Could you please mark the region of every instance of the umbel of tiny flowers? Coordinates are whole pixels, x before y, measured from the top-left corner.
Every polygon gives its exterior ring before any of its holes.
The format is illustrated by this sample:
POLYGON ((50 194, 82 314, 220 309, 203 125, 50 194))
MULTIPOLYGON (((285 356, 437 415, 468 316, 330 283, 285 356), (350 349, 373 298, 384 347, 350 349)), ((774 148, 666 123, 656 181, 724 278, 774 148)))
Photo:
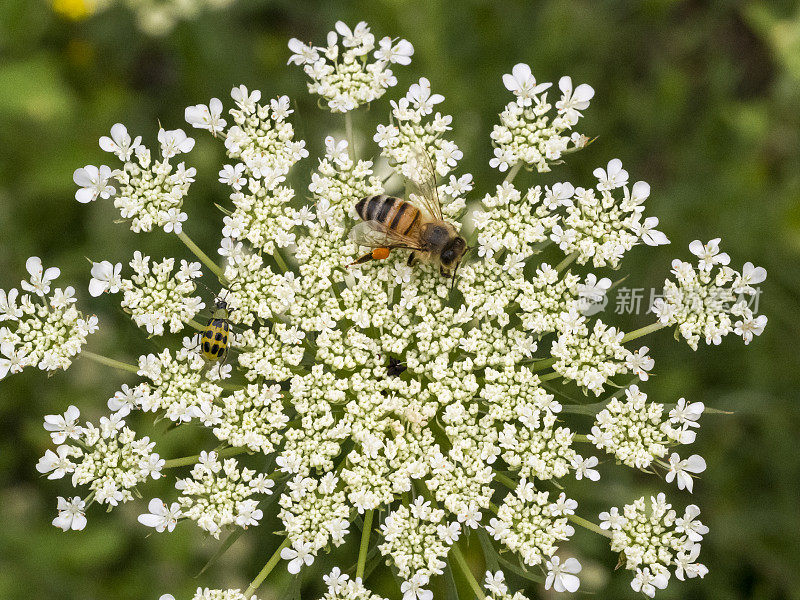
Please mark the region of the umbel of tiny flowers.
POLYGON ((57 267, 44 268, 40 258, 33 256, 25 262, 30 278, 20 282, 22 296, 16 287, 7 291, 0 288, 0 364, 0 380, 10 373, 18 373, 27 367, 35 367, 50 372, 60 369, 67 369, 86 343, 88 335, 95 332, 99 326, 97 316, 84 317, 76 308, 75 290, 72 286, 52 289, 51 283, 61 275, 57 267))
MULTIPOLYGON (((707 532, 693 504, 680 517, 662 494, 601 513, 599 525, 584 512, 571 478, 602 486, 613 463, 665 476, 667 483, 689 492, 706 461, 678 446, 694 443, 704 404, 681 399, 672 407, 652 400, 630 380, 644 382, 656 366, 647 346, 630 346, 636 339, 670 325, 691 344, 703 336, 714 344, 732 330, 749 343, 766 323, 745 305, 767 273, 747 262, 737 273, 714 241, 689 247, 700 260, 697 269, 678 260, 653 323, 626 334, 598 311, 627 252, 668 243, 655 217, 645 215, 650 186, 631 177, 616 158, 595 169, 591 183, 525 184, 523 170, 551 170, 589 139, 574 130, 594 93, 562 76, 554 106, 528 65, 517 65, 502 79, 512 96, 491 136, 502 181, 484 184, 489 191, 468 206, 467 197, 478 182, 458 169, 463 153, 449 136, 454 124, 434 83, 423 76, 386 106, 387 120, 375 129, 370 156, 359 157, 352 142, 351 110, 378 99, 394 83, 388 65, 410 63, 411 44, 386 38, 377 44, 366 23, 351 28, 339 22, 323 48, 291 40, 292 57, 311 77, 310 90, 328 103, 322 108, 345 113, 348 140, 327 136, 306 194, 286 183, 291 167, 310 154, 290 123, 291 101, 238 86, 231 90, 232 108, 215 99, 186 108, 186 122, 223 143, 227 157, 217 173, 230 201, 220 222, 219 266, 184 232, 193 169, 174 160, 195 144, 181 129, 159 130, 159 160, 119 124, 99 143, 122 161, 122 169, 86 168, 76 176, 79 201, 112 200, 135 232, 158 230, 178 237, 198 260, 155 259, 133 250, 129 268, 105 260, 92 263, 89 292, 102 299, 120 293, 122 306, 158 347, 129 364, 87 352, 83 356, 127 372, 133 378, 106 402, 112 414, 79 426, 77 407, 44 419, 54 444, 36 466, 49 479, 72 474, 72 484, 89 492, 59 500, 55 525, 63 529, 85 527, 85 512, 95 502, 112 506, 132 500, 148 480, 178 468, 174 496, 153 498, 140 509, 139 523, 164 535, 192 523, 216 539, 265 526, 266 495, 275 494, 283 539, 246 589, 198 588, 195 599, 250 599, 278 564, 302 578, 320 555, 350 541, 359 547, 355 565, 341 564, 325 578, 328 599, 379 598, 367 588, 371 572, 382 562, 397 576, 404 600, 429 600, 441 575, 462 579, 478 597, 523 600, 523 592, 509 593, 504 574, 493 568, 482 589, 459 547, 478 538, 488 564, 520 561, 517 573, 556 592, 580 589, 580 563, 569 554, 576 526, 607 538, 633 574, 632 588, 649 596, 675 578, 703 577, 699 543, 707 532), (415 188, 420 150, 431 159, 443 213, 475 248, 452 281, 444 281, 434 264, 408 265, 403 250, 393 250, 387 260, 348 267, 364 251, 349 239, 358 198, 388 192, 405 177, 415 188), (226 366, 207 363, 197 349, 201 297, 194 285, 205 269, 216 276, 236 329, 226 366), (191 456, 163 459, 150 438, 138 436, 128 424, 150 416, 206 431, 203 444, 191 456), (574 387, 603 398, 595 405, 574 400, 574 387), (374 173, 376 160, 387 160, 393 174, 384 180, 374 173), (181 344, 163 335, 166 329, 184 336, 181 344)), ((14 289, 1 298, 0 309, 13 326, 2 328, 3 343, 14 342, 24 307, 14 289)), ((31 264, 30 301, 53 275, 31 264)))
POLYGON ((676 576, 682 580, 686 577, 702 577, 708 572, 704 565, 692 562, 699 556, 699 543, 710 530, 697 519, 701 510, 695 505, 687 506, 682 517, 666 501, 665 494, 660 493, 647 503, 644 497, 624 507, 621 514, 617 508, 600 514, 601 528, 611 533, 611 549, 620 553, 622 566, 635 572, 631 585, 633 590, 653 598, 656 590, 666 588, 673 568, 676 576))
POLYGON ((365 22, 360 22, 351 30, 343 21, 337 21, 334 31, 328 33, 326 46, 319 47, 304 43, 293 37, 289 42, 289 48, 293 53, 288 62, 302 67, 311 80, 308 84, 309 93, 320 95, 332 112, 346 113, 365 103, 369 103, 381 97, 388 88, 398 84, 389 64, 409 65, 414 51, 413 46, 406 40, 394 40, 386 36, 379 41, 377 50, 374 36, 365 22))

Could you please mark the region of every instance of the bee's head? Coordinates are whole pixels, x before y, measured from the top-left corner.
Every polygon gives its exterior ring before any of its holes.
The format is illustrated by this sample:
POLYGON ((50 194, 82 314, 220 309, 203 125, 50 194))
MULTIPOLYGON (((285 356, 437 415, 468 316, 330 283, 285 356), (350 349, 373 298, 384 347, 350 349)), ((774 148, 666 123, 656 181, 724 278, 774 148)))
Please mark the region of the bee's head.
POLYGON ((442 265, 445 269, 450 270, 458 264, 467 250, 466 242, 462 236, 456 236, 449 242, 444 247, 440 255, 440 260, 442 265))

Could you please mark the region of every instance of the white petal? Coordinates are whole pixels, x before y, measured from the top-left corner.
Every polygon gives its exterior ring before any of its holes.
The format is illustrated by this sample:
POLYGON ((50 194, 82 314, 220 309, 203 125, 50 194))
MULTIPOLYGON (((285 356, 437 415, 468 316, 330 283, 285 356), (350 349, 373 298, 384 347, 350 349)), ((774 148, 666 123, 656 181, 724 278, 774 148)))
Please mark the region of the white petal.
POLYGON ((151 514, 142 514, 138 516, 138 521, 145 526, 154 528, 162 525, 164 521, 163 517, 157 515, 151 514))

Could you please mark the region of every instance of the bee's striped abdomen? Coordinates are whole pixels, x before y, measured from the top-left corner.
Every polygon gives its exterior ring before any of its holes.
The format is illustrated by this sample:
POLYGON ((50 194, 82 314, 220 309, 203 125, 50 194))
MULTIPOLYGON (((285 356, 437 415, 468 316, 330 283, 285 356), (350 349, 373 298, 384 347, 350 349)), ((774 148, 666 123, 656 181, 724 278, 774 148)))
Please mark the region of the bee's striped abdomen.
POLYGON ((356 212, 363 220, 368 221, 374 220, 401 234, 406 235, 418 221, 420 212, 416 207, 400 198, 380 194, 361 199, 356 205, 356 212))

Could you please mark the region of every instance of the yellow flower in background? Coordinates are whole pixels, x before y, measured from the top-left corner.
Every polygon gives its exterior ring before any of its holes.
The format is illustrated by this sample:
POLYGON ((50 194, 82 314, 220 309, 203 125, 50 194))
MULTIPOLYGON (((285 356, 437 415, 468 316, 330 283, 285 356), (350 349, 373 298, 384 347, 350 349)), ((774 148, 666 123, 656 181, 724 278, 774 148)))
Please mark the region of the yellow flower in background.
POLYGON ((68 19, 76 21, 85 19, 95 13, 97 6, 96 0, 52 0, 52 5, 54 12, 68 19))

